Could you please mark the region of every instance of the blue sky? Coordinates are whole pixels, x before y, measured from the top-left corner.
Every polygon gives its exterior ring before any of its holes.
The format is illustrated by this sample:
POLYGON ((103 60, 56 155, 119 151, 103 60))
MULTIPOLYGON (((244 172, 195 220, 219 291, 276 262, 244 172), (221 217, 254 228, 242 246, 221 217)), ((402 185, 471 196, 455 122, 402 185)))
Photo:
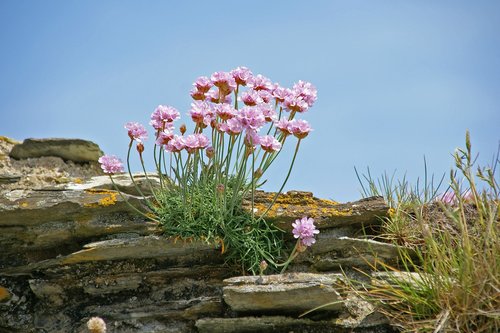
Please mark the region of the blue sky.
MULTIPOLYGON (((474 149, 480 153, 480 162, 489 163, 500 139, 500 1, 278 1, 101 1, 49 0, 45 1, 3 0, 0 4, 0 134, 21 140, 30 137, 67 137, 88 139, 97 142, 106 153, 125 157, 128 139, 122 125, 128 121, 148 122, 150 114, 158 104, 169 104, 179 109, 185 120, 191 101, 189 94, 192 82, 199 76, 244 65, 288 87, 300 79, 312 82, 318 88, 318 101, 305 116, 315 130, 304 142, 291 178, 286 188, 313 191, 317 196, 342 201, 355 200, 361 197, 353 166, 363 169, 369 166, 374 175, 396 170, 401 178, 405 172, 411 180, 423 175, 423 157, 426 156, 429 170, 439 176, 453 166, 451 154, 457 146, 463 146, 465 131, 470 130, 474 149)), ((291 155, 283 154, 268 175, 267 190, 277 190, 285 174, 291 155)))

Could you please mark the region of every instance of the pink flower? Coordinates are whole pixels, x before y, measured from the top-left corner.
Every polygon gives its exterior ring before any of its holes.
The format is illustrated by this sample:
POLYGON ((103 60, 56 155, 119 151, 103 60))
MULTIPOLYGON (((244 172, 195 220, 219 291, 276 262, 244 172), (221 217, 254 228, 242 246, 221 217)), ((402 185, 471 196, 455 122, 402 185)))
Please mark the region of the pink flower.
POLYGON ((180 118, 179 112, 174 108, 170 106, 159 105, 151 115, 151 119, 150 124, 157 130, 162 130, 166 128, 166 124, 174 121, 180 118))
POLYGON ((201 134, 192 134, 187 136, 184 140, 185 147, 190 154, 198 149, 202 149, 206 148, 209 144, 209 140, 205 135, 201 134))
POLYGON ((195 100, 199 100, 201 101, 205 100, 206 97, 204 92, 200 91, 195 88, 193 88, 190 92, 191 97, 195 100))
POLYGON ((290 89, 281 87, 277 84, 275 84, 273 89, 272 92, 273 97, 279 102, 284 102, 285 98, 288 96, 292 95, 292 91, 290 89))
POLYGON ((260 144, 263 150, 270 153, 278 151, 281 149, 281 144, 277 139, 272 136, 268 135, 265 136, 260 138, 260 144))
POLYGON ((204 125, 204 122, 205 118, 210 117, 213 113, 212 107, 209 103, 202 101, 196 101, 192 103, 191 104, 191 108, 189 114, 194 122, 199 125, 204 125))
MULTIPOLYGON (((436 200, 441 202, 447 205, 454 205, 458 204, 459 200, 459 199, 456 194, 453 190, 444 193, 443 195, 436 197, 436 200)), ((469 201, 473 200, 473 195, 470 189, 468 189, 460 195, 464 201, 469 201)))
POLYGON ((207 77, 205 76, 201 76, 200 78, 199 76, 193 84, 197 91, 201 93, 205 93, 208 92, 213 85, 212 81, 207 77))
POLYGON ((247 147, 255 148, 255 146, 260 144, 260 138, 255 130, 247 130, 245 135, 244 142, 247 147))
POLYGON ((247 83, 253 76, 252 72, 247 68, 245 67, 237 67, 237 68, 231 71, 230 73, 233 77, 235 79, 236 83, 240 85, 245 86, 247 83))
POLYGON ((142 142, 146 140, 148 138, 148 134, 144 126, 136 122, 127 122, 124 127, 128 130, 128 134, 132 141, 133 140, 134 140, 138 142, 142 142))
POLYGON ((308 82, 306 82, 299 80, 292 88, 293 93, 297 96, 302 98, 308 105, 309 108, 313 105, 317 98, 317 90, 314 85, 308 82))
POLYGON ((165 150, 171 152, 179 152, 185 148, 186 146, 184 137, 176 135, 174 135, 174 137, 170 140, 166 146, 164 146, 165 150))
POLYGON ((262 104, 258 106, 260 109, 265 118, 266 121, 269 122, 276 120, 277 116, 275 111, 273 107, 271 105, 267 104, 262 104))
POLYGON ((120 173, 118 172, 123 172, 123 165, 120 159, 113 155, 112 156, 106 155, 102 155, 98 160, 104 173, 111 174, 120 173))
POLYGON ((243 127, 240 121, 237 117, 235 117, 226 121, 226 123, 222 123, 218 124, 218 129, 221 131, 226 133, 230 135, 237 135, 242 132, 243 128, 243 127))
POLYGON ((272 93, 267 90, 260 90, 258 91, 257 91, 259 96, 262 100, 265 103, 269 103, 273 97, 272 93))
POLYGON ((305 101, 303 97, 300 96, 293 93, 285 97, 284 101, 283 103, 286 109, 290 111, 300 112, 304 112, 308 110, 309 106, 309 104, 305 101))
POLYGON ((296 239, 300 239, 301 243, 306 246, 310 246, 315 243, 314 235, 319 234, 319 230, 317 230, 314 224, 314 218, 302 217, 304 218, 295 220, 295 223, 292 223, 293 229, 292 233, 296 239))
POLYGON ((223 120, 227 120, 232 118, 237 114, 237 110, 230 105, 231 104, 227 104, 223 103, 225 104, 219 104, 214 107, 215 111, 216 114, 223 120))
POLYGON ((238 114, 238 117, 243 127, 243 128, 254 131, 258 131, 266 122, 265 118, 260 108, 256 107, 243 107, 238 114))
POLYGON ((253 77, 248 84, 253 90, 272 90, 273 86, 271 80, 266 77, 265 77, 260 74, 257 74, 259 75, 253 77))
POLYGON ((278 130, 279 130, 285 135, 293 134, 289 131, 289 123, 290 123, 287 119, 283 118, 278 121, 277 120, 274 124, 278 130))
POLYGON ((232 75, 230 74, 231 73, 219 71, 221 72, 216 72, 212 74, 211 79, 213 85, 219 88, 219 91, 221 95, 225 96, 232 92, 232 91, 236 89, 236 82, 232 75))
POLYGON ((165 145, 169 144, 168 143, 174 136, 173 132, 171 130, 167 129, 159 132, 158 133, 156 141, 156 144, 161 146, 165 145))
POLYGON ((219 90, 211 90, 206 93, 206 100, 207 100, 213 103, 222 103, 231 104, 232 100, 230 95, 225 95, 223 100, 221 102, 220 99, 220 95, 219 90))
POLYGON ((263 103, 263 99, 260 97, 258 92, 256 91, 250 90, 242 93, 241 98, 241 99, 245 105, 250 106, 255 106, 255 105, 263 103))
POLYGON ((302 139, 306 137, 312 130, 312 129, 307 121, 299 119, 294 119, 289 122, 288 127, 288 131, 295 136, 300 139, 302 139))

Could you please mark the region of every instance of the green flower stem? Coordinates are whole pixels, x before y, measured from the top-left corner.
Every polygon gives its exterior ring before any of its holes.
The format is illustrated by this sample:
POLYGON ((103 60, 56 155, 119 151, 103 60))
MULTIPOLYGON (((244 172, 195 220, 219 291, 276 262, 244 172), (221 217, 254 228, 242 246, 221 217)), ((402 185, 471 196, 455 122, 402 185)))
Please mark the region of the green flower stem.
POLYGON ((136 212, 148 219, 158 223, 160 223, 160 221, 158 219, 154 218, 153 217, 146 214, 134 206, 129 202, 127 198, 126 199, 114 181, 111 174, 109 176, 112 183, 115 189, 118 193, 124 202, 136 212))
MULTIPOLYGON (((146 171, 143 159, 141 152, 140 155, 139 153, 141 165, 146 179, 146 180, 149 186, 151 192, 156 201, 157 202, 158 202, 158 198, 154 189, 152 185, 152 183, 147 174, 147 171, 146 171)), ((161 176, 160 177, 161 179, 161 176)))
POLYGON ((295 150, 290 167, 283 183, 278 192, 276 192, 271 204, 267 207, 266 211, 260 216, 259 221, 263 219, 268 212, 275 203, 278 197, 281 193, 285 186, 289 178, 296 159, 297 154, 300 146, 301 140, 302 139, 299 139, 296 146, 295 150))
POLYGON ((127 169, 131 180, 134 186, 140 195, 144 198, 146 198, 146 197, 142 191, 140 189, 135 181, 135 180, 131 172, 130 163, 130 155, 131 149, 133 145, 133 140, 131 140, 129 144, 127 155, 127 160, 126 158, 127 164, 127 169))

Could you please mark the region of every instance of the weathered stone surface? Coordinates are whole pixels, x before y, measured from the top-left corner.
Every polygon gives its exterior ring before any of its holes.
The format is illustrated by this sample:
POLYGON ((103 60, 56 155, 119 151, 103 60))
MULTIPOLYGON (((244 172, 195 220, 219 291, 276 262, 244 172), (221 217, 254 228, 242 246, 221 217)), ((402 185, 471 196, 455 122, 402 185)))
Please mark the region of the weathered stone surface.
POLYGON ((316 321, 308 319, 300 319, 282 316, 263 316, 261 317, 218 318, 207 318, 196 320, 196 326, 199 333, 245 333, 262 332, 285 333, 295 332, 308 333, 328 333, 332 332, 339 333, 383 333, 396 332, 385 325, 379 325, 371 327, 350 328, 346 328, 331 321, 326 320, 316 321))
POLYGON ((23 143, 14 145, 10 153, 10 157, 16 159, 36 158, 46 156, 54 156, 62 158, 62 159, 80 163, 91 162, 95 162, 103 154, 98 145, 90 141, 78 139, 63 139, 59 138, 41 139, 35 139, 31 138, 23 141, 23 143))
MULTIPOLYGON (((340 301, 341 297, 335 287, 342 281, 342 274, 289 273, 291 274, 273 275, 259 277, 255 276, 236 277, 224 280, 224 286, 223 290, 225 302, 235 311, 240 312, 265 313, 265 312, 288 313, 300 313, 331 302, 340 301)), ((340 310, 343 304, 337 303, 323 309, 325 310, 340 310)))
POLYGON ((297 262, 302 262, 306 261, 319 271, 327 271, 336 270, 342 267, 370 267, 379 263, 394 264, 398 262, 400 251, 407 251, 411 256, 414 252, 410 249, 405 249, 389 243, 384 243, 369 239, 354 238, 342 236, 338 237, 334 234, 326 232, 318 234, 316 243, 311 247, 311 251, 307 251, 298 258, 297 262))
MULTIPOLYGON (((141 196, 143 195, 148 196, 152 195, 152 191, 159 190, 160 182, 158 175, 153 173, 144 174, 142 173, 136 173, 138 174, 133 174, 134 182, 130 178, 129 174, 121 174, 113 175, 113 181, 120 192, 136 196, 141 196)), ((109 176, 95 176, 88 180, 78 183, 71 183, 65 186, 65 189, 70 190, 91 190, 89 189, 114 190, 116 189, 109 176)))
MULTIPOLYGON (((291 225, 294 220, 303 216, 313 217, 319 229, 338 227, 345 227, 349 225, 365 226, 380 225, 382 218, 387 216, 389 208, 382 197, 373 197, 360 200, 355 202, 342 204, 329 200, 315 198, 311 192, 291 191, 279 195, 274 205, 268 210, 269 205, 273 202, 276 193, 258 191, 255 196, 255 201, 254 210, 257 215, 267 212, 265 216, 267 220, 275 222, 282 229, 288 231, 293 230, 291 225)), ((243 203, 246 209, 251 209, 251 203, 247 201, 243 203)))

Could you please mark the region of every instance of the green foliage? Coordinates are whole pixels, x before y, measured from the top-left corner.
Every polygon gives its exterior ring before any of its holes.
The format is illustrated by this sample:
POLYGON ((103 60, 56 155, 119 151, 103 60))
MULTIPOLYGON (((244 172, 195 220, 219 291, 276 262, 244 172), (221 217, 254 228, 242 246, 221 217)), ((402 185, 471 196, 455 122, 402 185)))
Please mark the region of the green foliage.
POLYGON ((220 243, 227 260, 242 265, 243 269, 248 269, 255 274, 259 272, 259 263, 264 259, 273 261, 280 257, 280 252, 283 246, 283 232, 264 220, 254 218, 251 213, 242 209, 242 197, 238 196, 231 210, 226 205, 232 200, 235 189, 235 179, 231 178, 226 189, 222 189, 212 180, 197 183, 197 186, 190 187, 186 197, 179 189, 168 187, 157 196, 158 201, 155 211, 163 227, 165 235, 175 237, 201 239, 213 243, 220 243))
POLYGON ((376 300, 386 314, 405 331, 412 332, 498 332, 500 328, 500 212, 499 181, 497 168, 500 164, 498 152, 491 167, 474 169, 474 159, 472 155, 469 134, 466 134, 466 149, 458 149, 454 155, 456 167, 450 174, 450 181, 446 196, 437 196, 434 186, 426 184, 424 192, 410 190, 406 181, 395 185, 384 180, 378 183, 383 185, 382 190, 370 176, 365 177, 367 194, 384 193, 394 209, 391 217, 384 221, 384 229, 387 238, 399 244, 412 246, 418 257, 410 256, 407 251, 400 250, 401 267, 396 268, 380 263, 373 267, 377 271, 397 273, 388 284, 376 280, 375 286, 362 292, 369 299, 376 300), (402 271, 415 272, 401 279, 402 271))

